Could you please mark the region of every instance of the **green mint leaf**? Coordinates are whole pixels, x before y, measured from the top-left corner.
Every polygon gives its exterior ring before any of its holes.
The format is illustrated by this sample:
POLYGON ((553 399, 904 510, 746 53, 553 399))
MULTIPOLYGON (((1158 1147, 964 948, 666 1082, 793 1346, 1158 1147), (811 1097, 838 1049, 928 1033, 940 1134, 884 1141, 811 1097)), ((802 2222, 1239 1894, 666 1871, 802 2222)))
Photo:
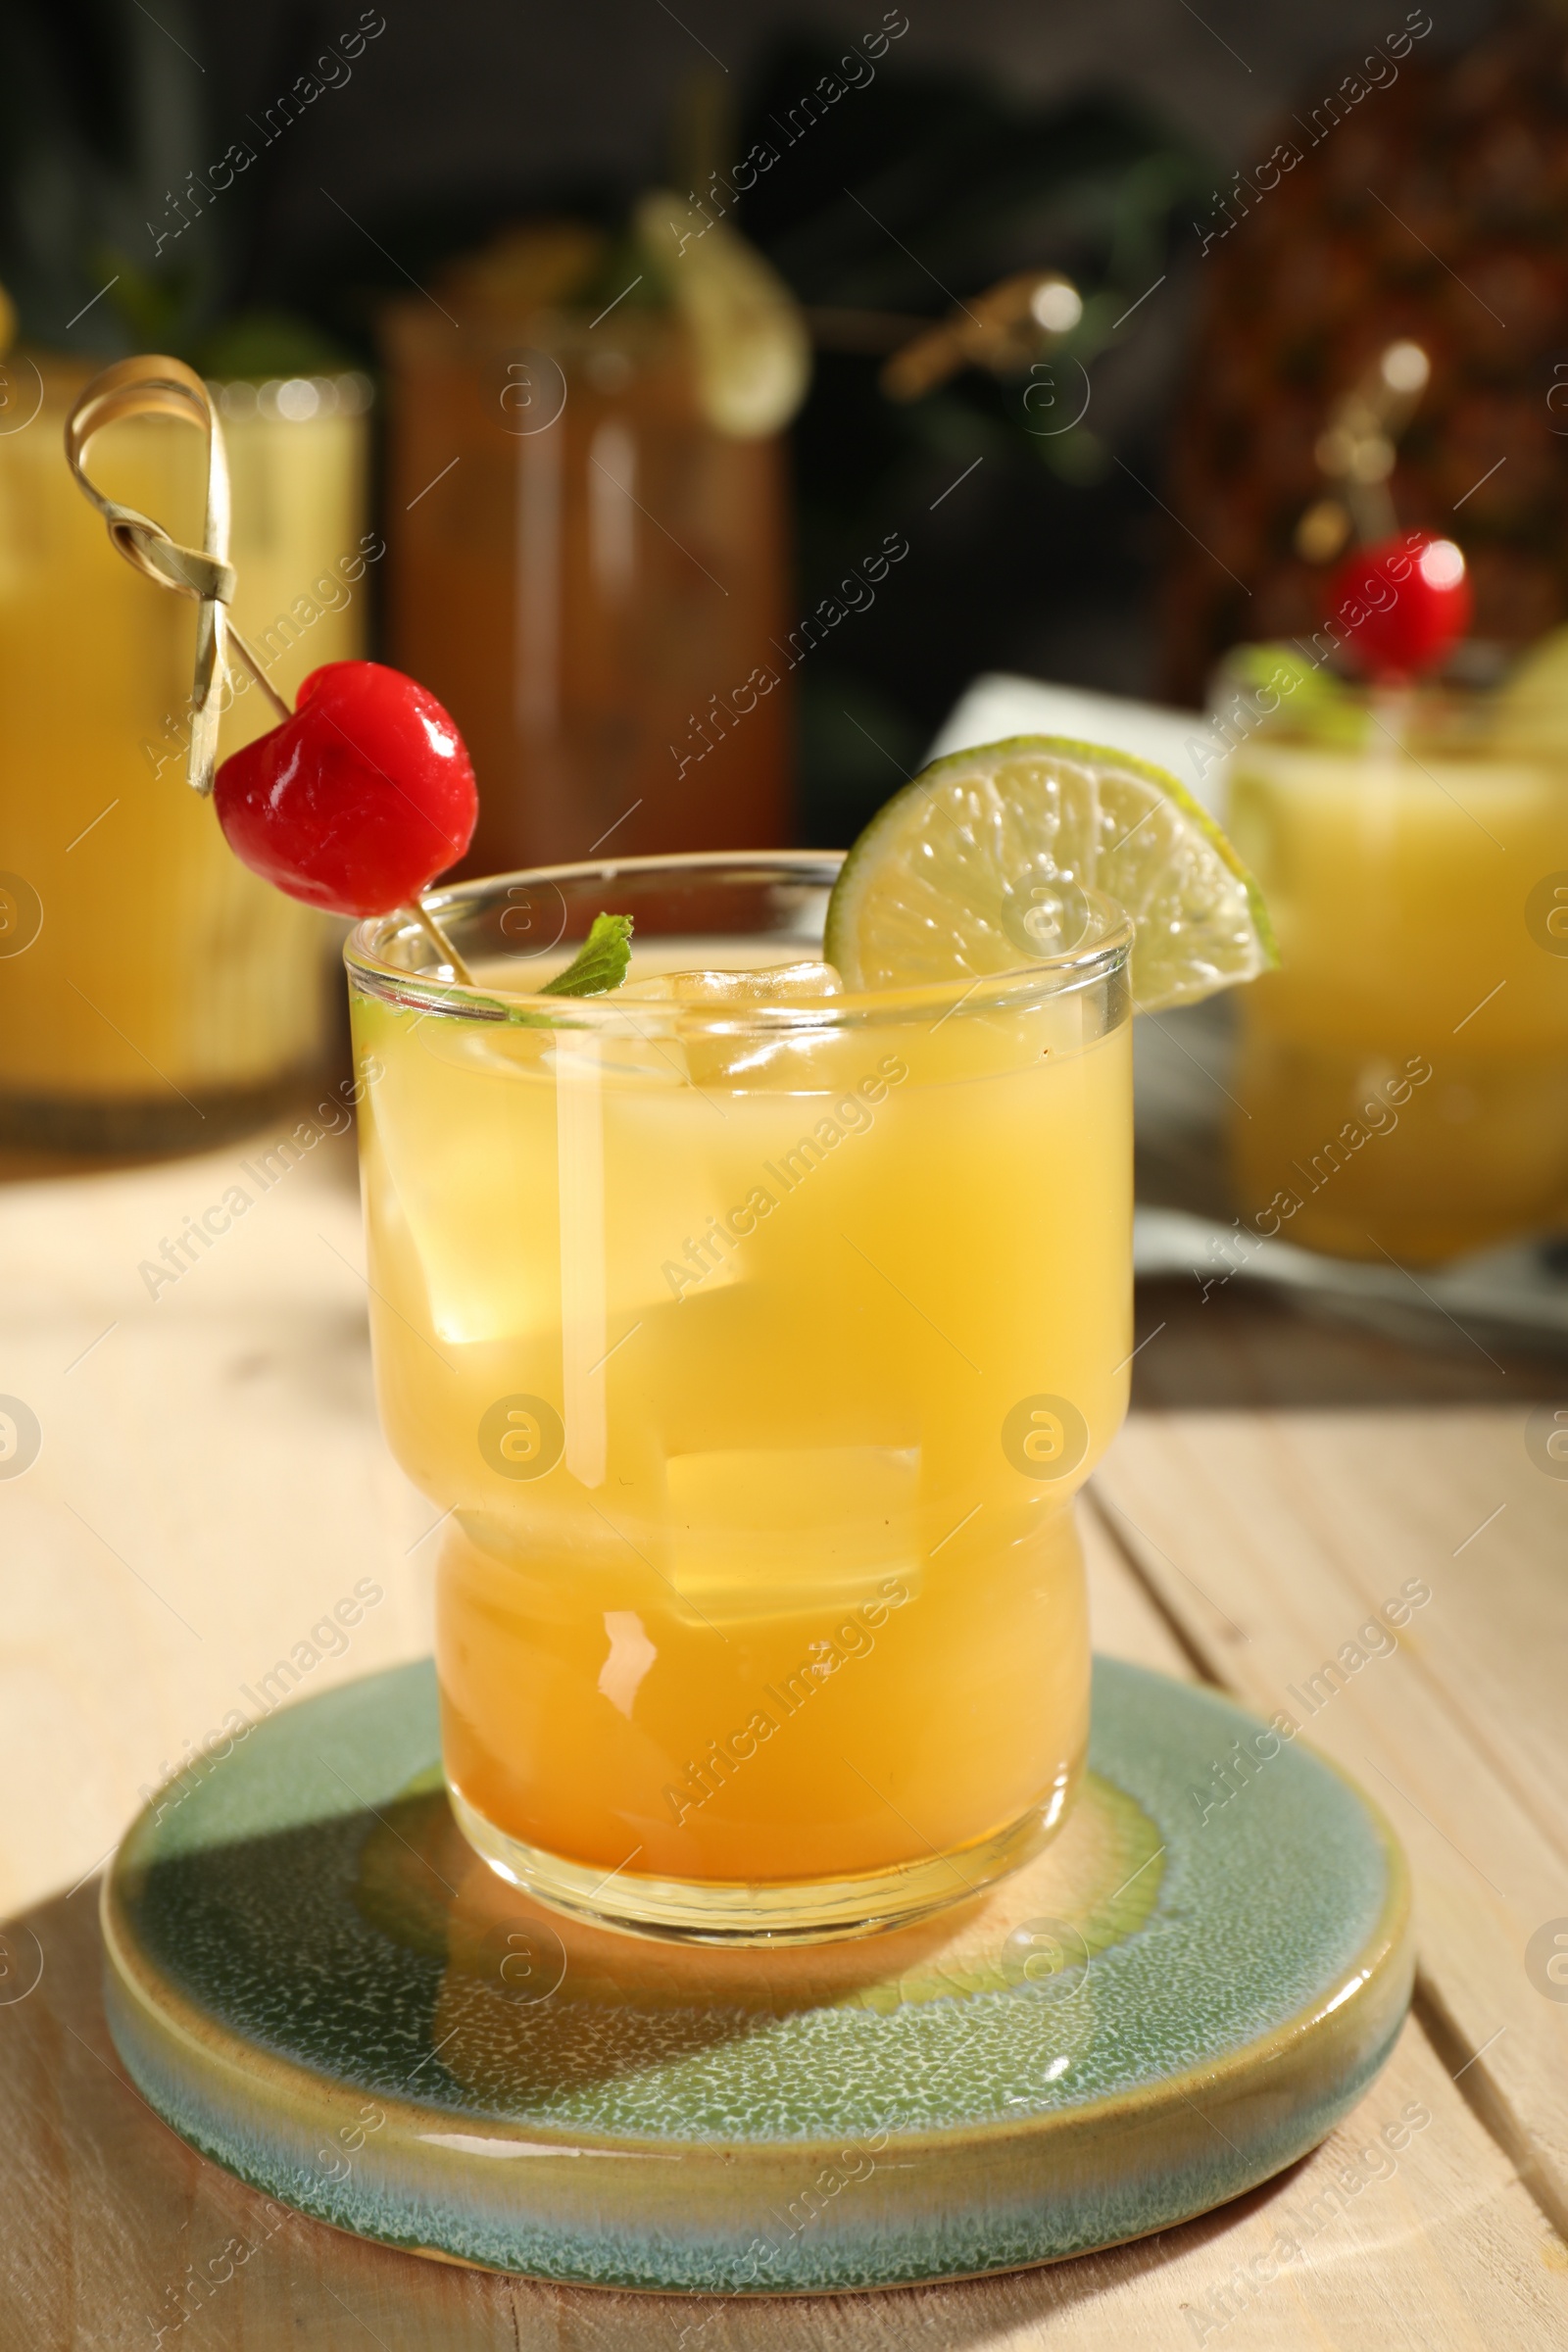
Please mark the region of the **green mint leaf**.
POLYGON ((538 993, 580 998, 610 993, 621 984, 628 968, 633 918, 629 915, 600 912, 594 919, 587 939, 568 967, 544 986, 538 993))

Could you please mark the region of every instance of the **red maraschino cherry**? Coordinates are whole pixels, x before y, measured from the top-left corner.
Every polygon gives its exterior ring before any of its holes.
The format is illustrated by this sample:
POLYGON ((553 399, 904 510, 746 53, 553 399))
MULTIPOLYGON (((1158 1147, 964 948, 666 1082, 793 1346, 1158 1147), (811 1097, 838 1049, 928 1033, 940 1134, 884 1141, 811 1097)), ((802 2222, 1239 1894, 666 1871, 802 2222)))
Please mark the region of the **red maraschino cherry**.
POLYGON ((397 670, 367 661, 323 664, 304 679, 293 715, 220 763, 215 780, 214 803, 224 836, 238 858, 281 890, 313 906, 358 918, 383 913, 412 902, 467 849, 479 808, 474 775, 464 741, 447 711, 422 686, 397 670))
POLYGON ((1337 570, 1329 590, 1328 618, 1346 633, 1346 653, 1377 681, 1395 683, 1437 667, 1467 631, 1474 604, 1464 558, 1456 543, 1423 530, 1414 530, 1353 552, 1337 570))

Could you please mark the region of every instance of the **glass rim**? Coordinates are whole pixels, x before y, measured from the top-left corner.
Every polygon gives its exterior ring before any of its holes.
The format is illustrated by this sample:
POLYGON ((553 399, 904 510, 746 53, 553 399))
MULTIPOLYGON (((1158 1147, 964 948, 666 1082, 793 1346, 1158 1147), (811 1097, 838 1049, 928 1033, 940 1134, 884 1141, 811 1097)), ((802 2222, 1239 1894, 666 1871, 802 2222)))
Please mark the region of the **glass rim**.
MULTIPOLYGON (((536 1025, 615 1032, 673 1022, 683 1031, 782 1033, 865 1026, 891 1021, 1022 1008, 1092 986, 1126 965, 1134 941, 1134 920, 1118 903, 1096 891, 1084 890, 1102 927, 1092 941, 990 974, 769 1004, 705 1005, 668 999, 623 998, 618 991, 579 999, 513 988, 491 981, 469 985, 393 960, 386 951, 397 941, 430 950, 429 941, 407 906, 358 922, 343 945, 351 988, 427 1012, 490 1023, 521 1017, 536 1025)), ((516 869, 431 888, 423 901, 443 925, 519 886, 612 885, 619 879, 688 874, 792 883, 803 889, 831 889, 846 851, 765 850, 670 853, 516 869)))
MULTIPOLYGON (((204 374, 203 380, 227 422, 259 416, 264 420, 294 425, 331 419, 335 415, 356 418, 375 407, 379 389, 369 368, 346 357, 342 362, 306 368, 247 374, 204 374), (276 395, 286 386, 308 384, 317 394, 317 406, 298 417, 276 407, 276 395), (242 396, 254 395, 248 407, 242 396), (228 406, 229 395, 241 396, 228 406)), ((42 380, 44 403, 71 403, 83 384, 108 362, 102 355, 74 354, 19 337, 11 348, 8 361, 32 367, 42 380)))
MULTIPOLYGON (((381 307, 380 318, 396 358, 412 351, 420 357, 432 348, 444 351, 453 348, 492 356, 567 347, 573 357, 602 346, 587 339, 595 324, 591 305, 557 301, 515 310, 489 297, 471 304, 456 335, 437 329, 432 336, 427 305, 415 296, 395 293, 381 307)), ((681 315, 672 302, 657 302, 614 311, 615 344, 681 345, 687 337, 681 315)))

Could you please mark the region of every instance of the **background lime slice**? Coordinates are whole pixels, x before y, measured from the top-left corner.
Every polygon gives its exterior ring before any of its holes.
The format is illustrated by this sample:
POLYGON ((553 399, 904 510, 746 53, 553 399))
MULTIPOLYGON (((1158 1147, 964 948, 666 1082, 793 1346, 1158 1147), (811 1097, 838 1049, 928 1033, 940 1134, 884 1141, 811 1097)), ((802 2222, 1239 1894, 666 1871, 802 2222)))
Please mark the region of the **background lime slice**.
POLYGON ((776 433, 794 416, 805 396, 810 375, 810 344, 800 308, 784 280, 762 255, 724 220, 714 220, 695 203, 667 191, 654 191, 640 200, 634 216, 639 236, 664 271, 669 292, 691 334, 698 400, 710 425, 734 438, 751 439, 776 433))
POLYGON ((1141 1010, 1191 1003, 1258 974, 1277 959, 1261 896, 1221 831, 1171 774, 1110 749, 1054 737, 1020 737, 937 760, 882 808, 851 850, 830 900, 824 952, 852 990, 903 986, 995 973, 1064 951, 1090 932, 1085 890, 1112 899, 1136 920, 1131 986, 1141 1010))

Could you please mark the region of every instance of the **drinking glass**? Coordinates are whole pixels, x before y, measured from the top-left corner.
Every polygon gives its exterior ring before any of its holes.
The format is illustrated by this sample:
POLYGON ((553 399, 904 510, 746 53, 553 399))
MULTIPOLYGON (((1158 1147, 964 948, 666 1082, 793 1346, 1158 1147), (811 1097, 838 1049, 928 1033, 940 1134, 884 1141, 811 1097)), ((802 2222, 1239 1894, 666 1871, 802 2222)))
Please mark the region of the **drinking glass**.
POLYGON ((772 845, 786 838, 793 671, 802 656, 786 606, 787 522, 782 436, 734 437, 703 413, 688 334, 673 314, 624 305, 600 321, 560 309, 506 318, 466 313, 459 332, 423 304, 394 307, 385 327, 391 382, 389 626, 392 660, 428 684, 459 721, 485 788, 467 870, 480 873, 583 856, 606 844, 618 854, 772 845))
MULTIPOLYGON (((42 1150, 132 1152, 203 1148, 264 1116, 319 1059, 326 1036, 331 924, 240 866, 184 776, 196 606, 139 576, 107 547, 102 522, 73 481, 62 447, 64 418, 90 371, 68 362, 11 356, 0 370, 0 1140, 42 1150)), ((289 693, 311 667, 363 651, 368 564, 379 550, 364 516, 368 381, 355 375, 215 387, 232 466, 236 618, 289 693)), ((170 417, 120 422, 97 437, 91 463, 103 489, 189 543, 200 543, 206 460, 201 436, 170 417)), ((225 755, 276 721, 243 672, 221 735, 225 755)))
POLYGON ((1498 696, 1447 687, 1397 697, 1339 689, 1328 724, 1308 725, 1284 703, 1231 757, 1229 831, 1263 891, 1278 937, 1281 965, 1242 993, 1232 1157, 1240 1208, 1257 1228, 1348 1257, 1434 1262, 1557 1223, 1568 1202, 1568 746, 1523 736, 1498 696))
POLYGON ((1124 1412, 1131 1336, 1131 1107, 1125 917, 1102 901, 1073 952, 973 984, 823 995, 817 956, 836 857, 784 853, 640 859, 496 877, 435 895, 475 981, 460 988, 427 970, 422 936, 400 914, 361 925, 349 943, 376 1377, 383 1425, 402 1467, 448 1517, 436 1605, 446 1775, 458 1823, 493 1867, 548 1903, 605 1925, 718 1942, 857 1935, 960 1901, 1027 1859, 1060 1826, 1084 1763, 1090 1680, 1084 1582, 1071 1503, 1124 1412), (602 909, 636 918, 628 987, 594 1000, 537 993, 602 909), (687 984, 667 974, 801 964, 774 981, 687 984))

